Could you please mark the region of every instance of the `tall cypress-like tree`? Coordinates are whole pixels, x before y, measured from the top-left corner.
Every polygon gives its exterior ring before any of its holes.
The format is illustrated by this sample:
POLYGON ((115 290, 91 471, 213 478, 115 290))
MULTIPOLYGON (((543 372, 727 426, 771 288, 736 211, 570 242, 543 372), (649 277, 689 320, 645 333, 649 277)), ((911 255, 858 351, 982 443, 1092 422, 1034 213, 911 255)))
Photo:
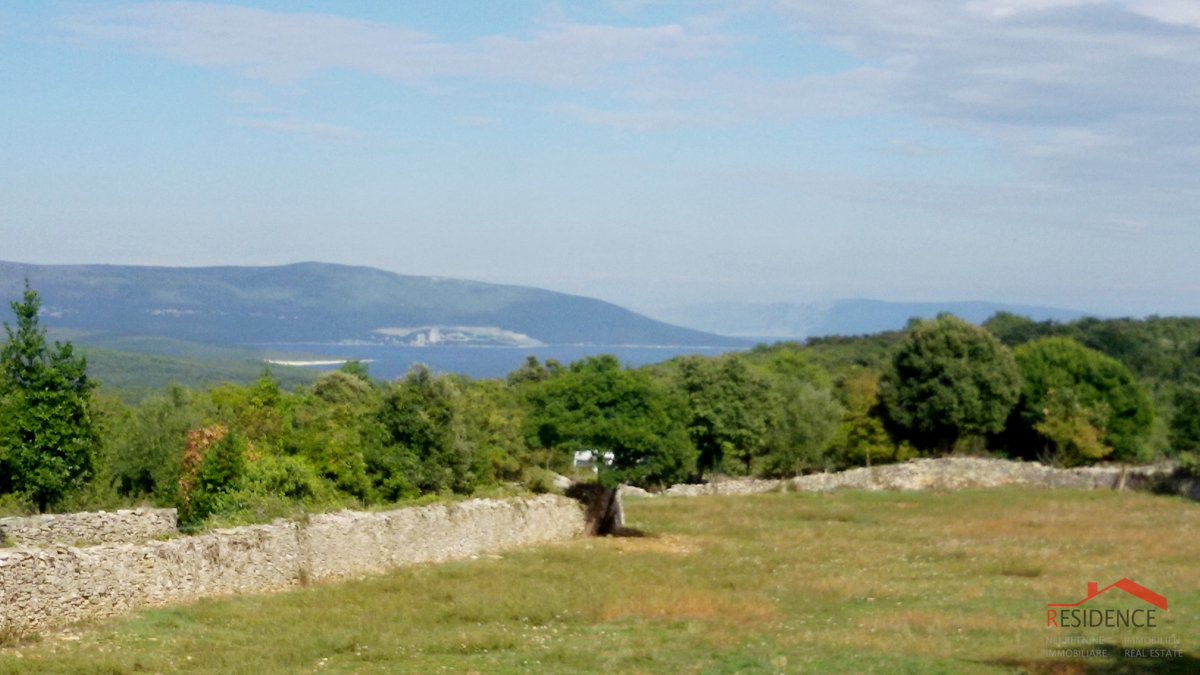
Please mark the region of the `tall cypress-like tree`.
POLYGON ((3 471, 7 476, 7 488, 24 495, 43 511, 57 503, 72 489, 82 484, 91 474, 93 457, 99 441, 89 410, 90 394, 95 385, 86 375, 86 359, 75 355, 70 343, 48 346, 44 329, 37 323, 42 301, 27 280, 22 300, 9 303, 16 315, 16 329, 4 323, 7 339, 0 351, 0 445, 3 449, 3 471))

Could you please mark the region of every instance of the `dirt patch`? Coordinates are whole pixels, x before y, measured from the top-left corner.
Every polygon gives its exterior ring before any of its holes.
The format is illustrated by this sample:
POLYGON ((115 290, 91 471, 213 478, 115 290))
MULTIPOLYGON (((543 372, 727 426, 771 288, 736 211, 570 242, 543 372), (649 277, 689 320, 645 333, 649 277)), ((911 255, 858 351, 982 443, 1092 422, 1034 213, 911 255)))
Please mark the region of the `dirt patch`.
POLYGON ((740 623, 766 620, 775 617, 777 610, 773 603, 763 598, 732 597, 700 589, 677 589, 650 588, 641 590, 635 595, 610 602, 604 609, 601 616, 605 622, 628 617, 670 620, 694 620, 705 621, 718 619, 740 623))
POLYGON ((620 538, 609 539, 607 543, 615 550, 625 553, 658 553, 678 555, 688 555, 696 553, 701 549, 702 541, 698 538, 679 535, 666 535, 654 537, 620 538))

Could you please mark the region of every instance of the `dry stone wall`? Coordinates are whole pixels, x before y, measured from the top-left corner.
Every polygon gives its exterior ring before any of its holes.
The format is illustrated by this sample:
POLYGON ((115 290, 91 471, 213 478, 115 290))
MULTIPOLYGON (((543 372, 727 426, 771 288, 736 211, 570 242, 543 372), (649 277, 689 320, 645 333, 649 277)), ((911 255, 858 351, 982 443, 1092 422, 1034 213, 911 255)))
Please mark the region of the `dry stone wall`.
POLYGON ((584 512, 579 502, 555 494, 524 500, 477 500, 376 513, 346 511, 314 516, 299 531, 304 552, 305 575, 311 579, 320 581, 377 572, 399 566, 467 557, 477 552, 503 549, 533 543, 569 539, 584 532, 584 512))
POLYGON ((993 487, 1005 485, 1026 485, 1050 488, 1108 489, 1150 489, 1171 475, 1173 467, 1164 465, 1135 467, 1110 466, 1057 469, 1033 462, 1018 462, 992 459, 946 458, 913 460, 905 463, 858 469, 832 474, 813 474, 788 480, 788 488, 799 491, 828 491, 840 489, 883 490, 952 490, 976 487, 993 487))
POLYGON ((394 566, 467 557, 476 553, 573 537, 585 531, 583 509, 579 502, 554 494, 529 499, 476 500, 455 504, 441 504, 377 513, 345 512, 314 516, 305 523, 280 520, 272 524, 217 530, 202 535, 133 544, 104 544, 86 547, 63 546, 0 548, 0 630, 24 631, 120 614, 135 608, 185 602, 205 597, 276 591, 312 581, 328 580, 382 571, 394 566))
POLYGON ((30 517, 14 517, 0 518, 0 539, 12 544, 41 547, 50 546, 76 546, 106 543, 139 543, 160 537, 172 535, 177 531, 177 517, 175 509, 160 509, 140 508, 133 510, 120 510, 112 512, 104 512, 38 515, 30 517))
MULTIPOLYGON (((916 459, 905 463, 857 469, 842 472, 814 474, 783 480, 743 479, 723 479, 705 484, 675 485, 658 494, 669 496, 694 496, 708 494, 748 494, 779 490, 826 492, 844 489, 877 490, 952 490, 975 487, 993 487, 1005 485, 1024 485, 1051 488, 1151 490, 1179 494, 1200 500, 1200 481, 1177 476, 1172 465, 1129 467, 1111 466, 1057 469, 1037 463, 978 458, 959 458, 916 459)), ((626 487, 621 489, 623 496, 650 496, 645 490, 626 487)))
POLYGON ((115 615, 140 606, 169 604, 209 596, 277 590, 295 585, 299 577, 300 555, 295 523, 283 522, 273 525, 217 530, 203 535, 141 544, 106 544, 89 547, 20 548, 0 550, 0 629, 9 628, 20 631, 115 615))

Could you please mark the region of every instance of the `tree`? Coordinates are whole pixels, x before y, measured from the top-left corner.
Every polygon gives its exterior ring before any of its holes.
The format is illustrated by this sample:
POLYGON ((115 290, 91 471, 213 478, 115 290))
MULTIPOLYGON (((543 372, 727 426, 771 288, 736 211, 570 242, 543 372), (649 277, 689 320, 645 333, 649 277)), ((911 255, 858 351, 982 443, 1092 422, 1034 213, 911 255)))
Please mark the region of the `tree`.
POLYGON ((372 379, 369 372, 369 365, 358 359, 353 359, 347 361, 340 366, 337 371, 352 375, 364 382, 371 383, 372 379))
POLYGON ((1181 453, 1200 453, 1200 386, 1193 384, 1180 386, 1174 396, 1175 413, 1171 421, 1171 443, 1174 450, 1181 453))
POLYGON ((86 375, 86 359, 75 355, 71 343, 47 345, 45 330, 37 324, 42 301, 27 280, 22 300, 10 303, 18 321, 15 330, 4 322, 7 340, 0 352, 0 439, 11 489, 23 494, 42 511, 59 502, 69 491, 82 485, 91 474, 93 458, 99 444, 98 434, 92 421, 89 404, 94 384, 86 375))
POLYGON ((187 434, 187 443, 181 455, 177 495, 180 523, 189 526, 197 525, 210 515, 224 511, 235 511, 240 506, 230 503, 232 496, 241 486, 246 473, 246 444, 237 431, 220 424, 190 430, 187 434))
POLYGON ((878 415, 879 392, 880 388, 878 374, 864 373, 846 379, 839 388, 845 412, 840 422, 833 431, 828 444, 829 458, 834 467, 841 468, 902 460, 912 456, 912 449, 907 443, 895 444, 887 433, 883 421, 878 415))
POLYGON ((600 355, 573 362, 570 367, 529 388, 526 393, 525 437, 530 446, 555 449, 566 454, 576 450, 593 450, 601 455, 612 453, 612 463, 601 462, 598 468, 601 482, 610 486, 623 482, 646 486, 670 484, 687 478, 695 467, 695 450, 689 439, 686 427, 687 413, 685 401, 664 385, 656 382, 645 372, 624 369, 613 355, 600 355))
POLYGON ((372 473, 385 499, 395 499, 413 495, 415 490, 427 493, 450 491, 468 494, 483 479, 477 467, 473 444, 467 439, 462 412, 462 385, 454 376, 435 376, 426 365, 418 364, 411 368, 403 380, 393 383, 384 395, 378 418, 384 433, 384 442, 367 457, 368 472, 372 473))
POLYGON ((1011 348, 1038 338, 1069 332, 1070 327, 1051 320, 1036 322, 1027 317, 1003 311, 999 311, 982 324, 986 328, 1005 344, 1011 348))
POLYGON ((887 415, 903 434, 921 447, 945 451, 953 448, 960 438, 997 433, 1001 430, 1020 393, 1021 376, 1011 351, 988 331, 949 314, 942 314, 935 319, 914 321, 908 329, 881 387, 887 415))
POLYGON ((149 396, 134 409, 116 442, 117 450, 113 454, 109 470, 117 492, 123 496, 138 498, 151 497, 161 505, 175 502, 183 451, 187 443, 189 431, 200 426, 201 419, 193 407, 193 397, 191 391, 181 385, 172 383, 166 391, 149 396))
POLYGON ((845 411, 828 388, 820 388, 809 382, 798 379, 789 378, 778 381, 772 389, 774 408, 770 424, 763 440, 764 452, 756 461, 758 472, 764 475, 783 476, 799 475, 803 470, 825 468, 824 450, 845 411))
POLYGON ((1135 459, 1155 417, 1150 400, 1129 369, 1115 359, 1088 348, 1069 338, 1053 337, 1036 340, 1018 347, 1014 352, 1024 380, 1020 404, 1010 426, 1016 426, 1014 437, 1035 433, 1062 464, 1087 463, 1111 454, 1117 459, 1135 459))
POLYGON ((537 356, 532 354, 527 356, 525 362, 517 369, 509 373, 507 377, 508 383, 512 385, 517 386, 527 383, 535 383, 543 381, 549 377, 549 371, 539 360, 537 356))
POLYGON ((749 472, 767 429, 771 405, 768 380, 751 372, 742 358, 735 354, 713 359, 697 356, 684 357, 679 361, 678 386, 687 398, 690 417, 688 431, 699 453, 698 470, 735 470, 741 473, 749 472))

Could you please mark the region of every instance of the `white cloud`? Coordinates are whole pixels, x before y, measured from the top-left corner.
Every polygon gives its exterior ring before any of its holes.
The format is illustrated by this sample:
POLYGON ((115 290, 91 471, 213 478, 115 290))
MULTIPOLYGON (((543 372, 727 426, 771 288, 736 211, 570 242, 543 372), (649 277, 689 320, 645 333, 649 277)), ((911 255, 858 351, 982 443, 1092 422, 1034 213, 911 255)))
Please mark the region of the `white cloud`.
POLYGON ((348 127, 299 119, 276 119, 239 118, 232 120, 235 125, 291 134, 303 137, 309 140, 322 140, 345 141, 352 140, 363 135, 361 130, 348 127))
POLYGON ((1200 4, 1192 0, 1135 0, 1129 4, 1134 12, 1153 18, 1164 23, 1187 26, 1200 27, 1200 4))
MULTIPOLYGON (((620 26, 574 23, 552 4, 530 31, 453 43, 405 26, 313 13, 287 13, 205 3, 149 3, 74 14, 65 23, 75 36, 157 54, 185 63, 232 68, 249 78, 290 86, 329 69, 353 69, 411 84, 458 77, 529 83, 559 89, 583 89, 612 98, 612 106, 594 107, 565 102, 547 111, 582 122, 638 132, 682 126, 726 125, 762 119, 786 121, 811 116, 909 115, 932 125, 991 140, 1027 182, 1070 193, 1102 193, 1122 211, 1114 217, 1138 220, 1137 209, 1173 215, 1196 210, 1195 177, 1200 170, 1200 88, 1191 85, 1200 79, 1200 2, 1183 0, 728 0, 724 14, 770 9, 798 30, 797 41, 817 39, 859 57, 865 64, 839 72, 782 78, 709 57, 736 55, 738 37, 722 31, 721 12, 660 25, 620 26)), ((935 154, 936 146, 900 139, 882 150, 902 154, 935 154)), ((640 2, 626 3, 618 8, 636 13, 640 2)), ((490 125, 464 116, 459 123, 490 125)))
MULTIPOLYGON (((1200 169, 1200 158, 1179 149, 1200 146, 1200 89, 1191 84, 1200 80, 1200 2, 1165 0, 978 0, 964 3, 952 0, 780 0, 773 6, 798 29, 867 60, 880 72, 861 84, 864 98, 881 100, 894 111, 910 114, 933 124, 990 139, 1030 181, 1100 195, 1137 221, 1136 210, 1177 215, 1195 209, 1194 177, 1200 169)), ((1091 212, 1081 198, 1081 213, 1091 212)))

